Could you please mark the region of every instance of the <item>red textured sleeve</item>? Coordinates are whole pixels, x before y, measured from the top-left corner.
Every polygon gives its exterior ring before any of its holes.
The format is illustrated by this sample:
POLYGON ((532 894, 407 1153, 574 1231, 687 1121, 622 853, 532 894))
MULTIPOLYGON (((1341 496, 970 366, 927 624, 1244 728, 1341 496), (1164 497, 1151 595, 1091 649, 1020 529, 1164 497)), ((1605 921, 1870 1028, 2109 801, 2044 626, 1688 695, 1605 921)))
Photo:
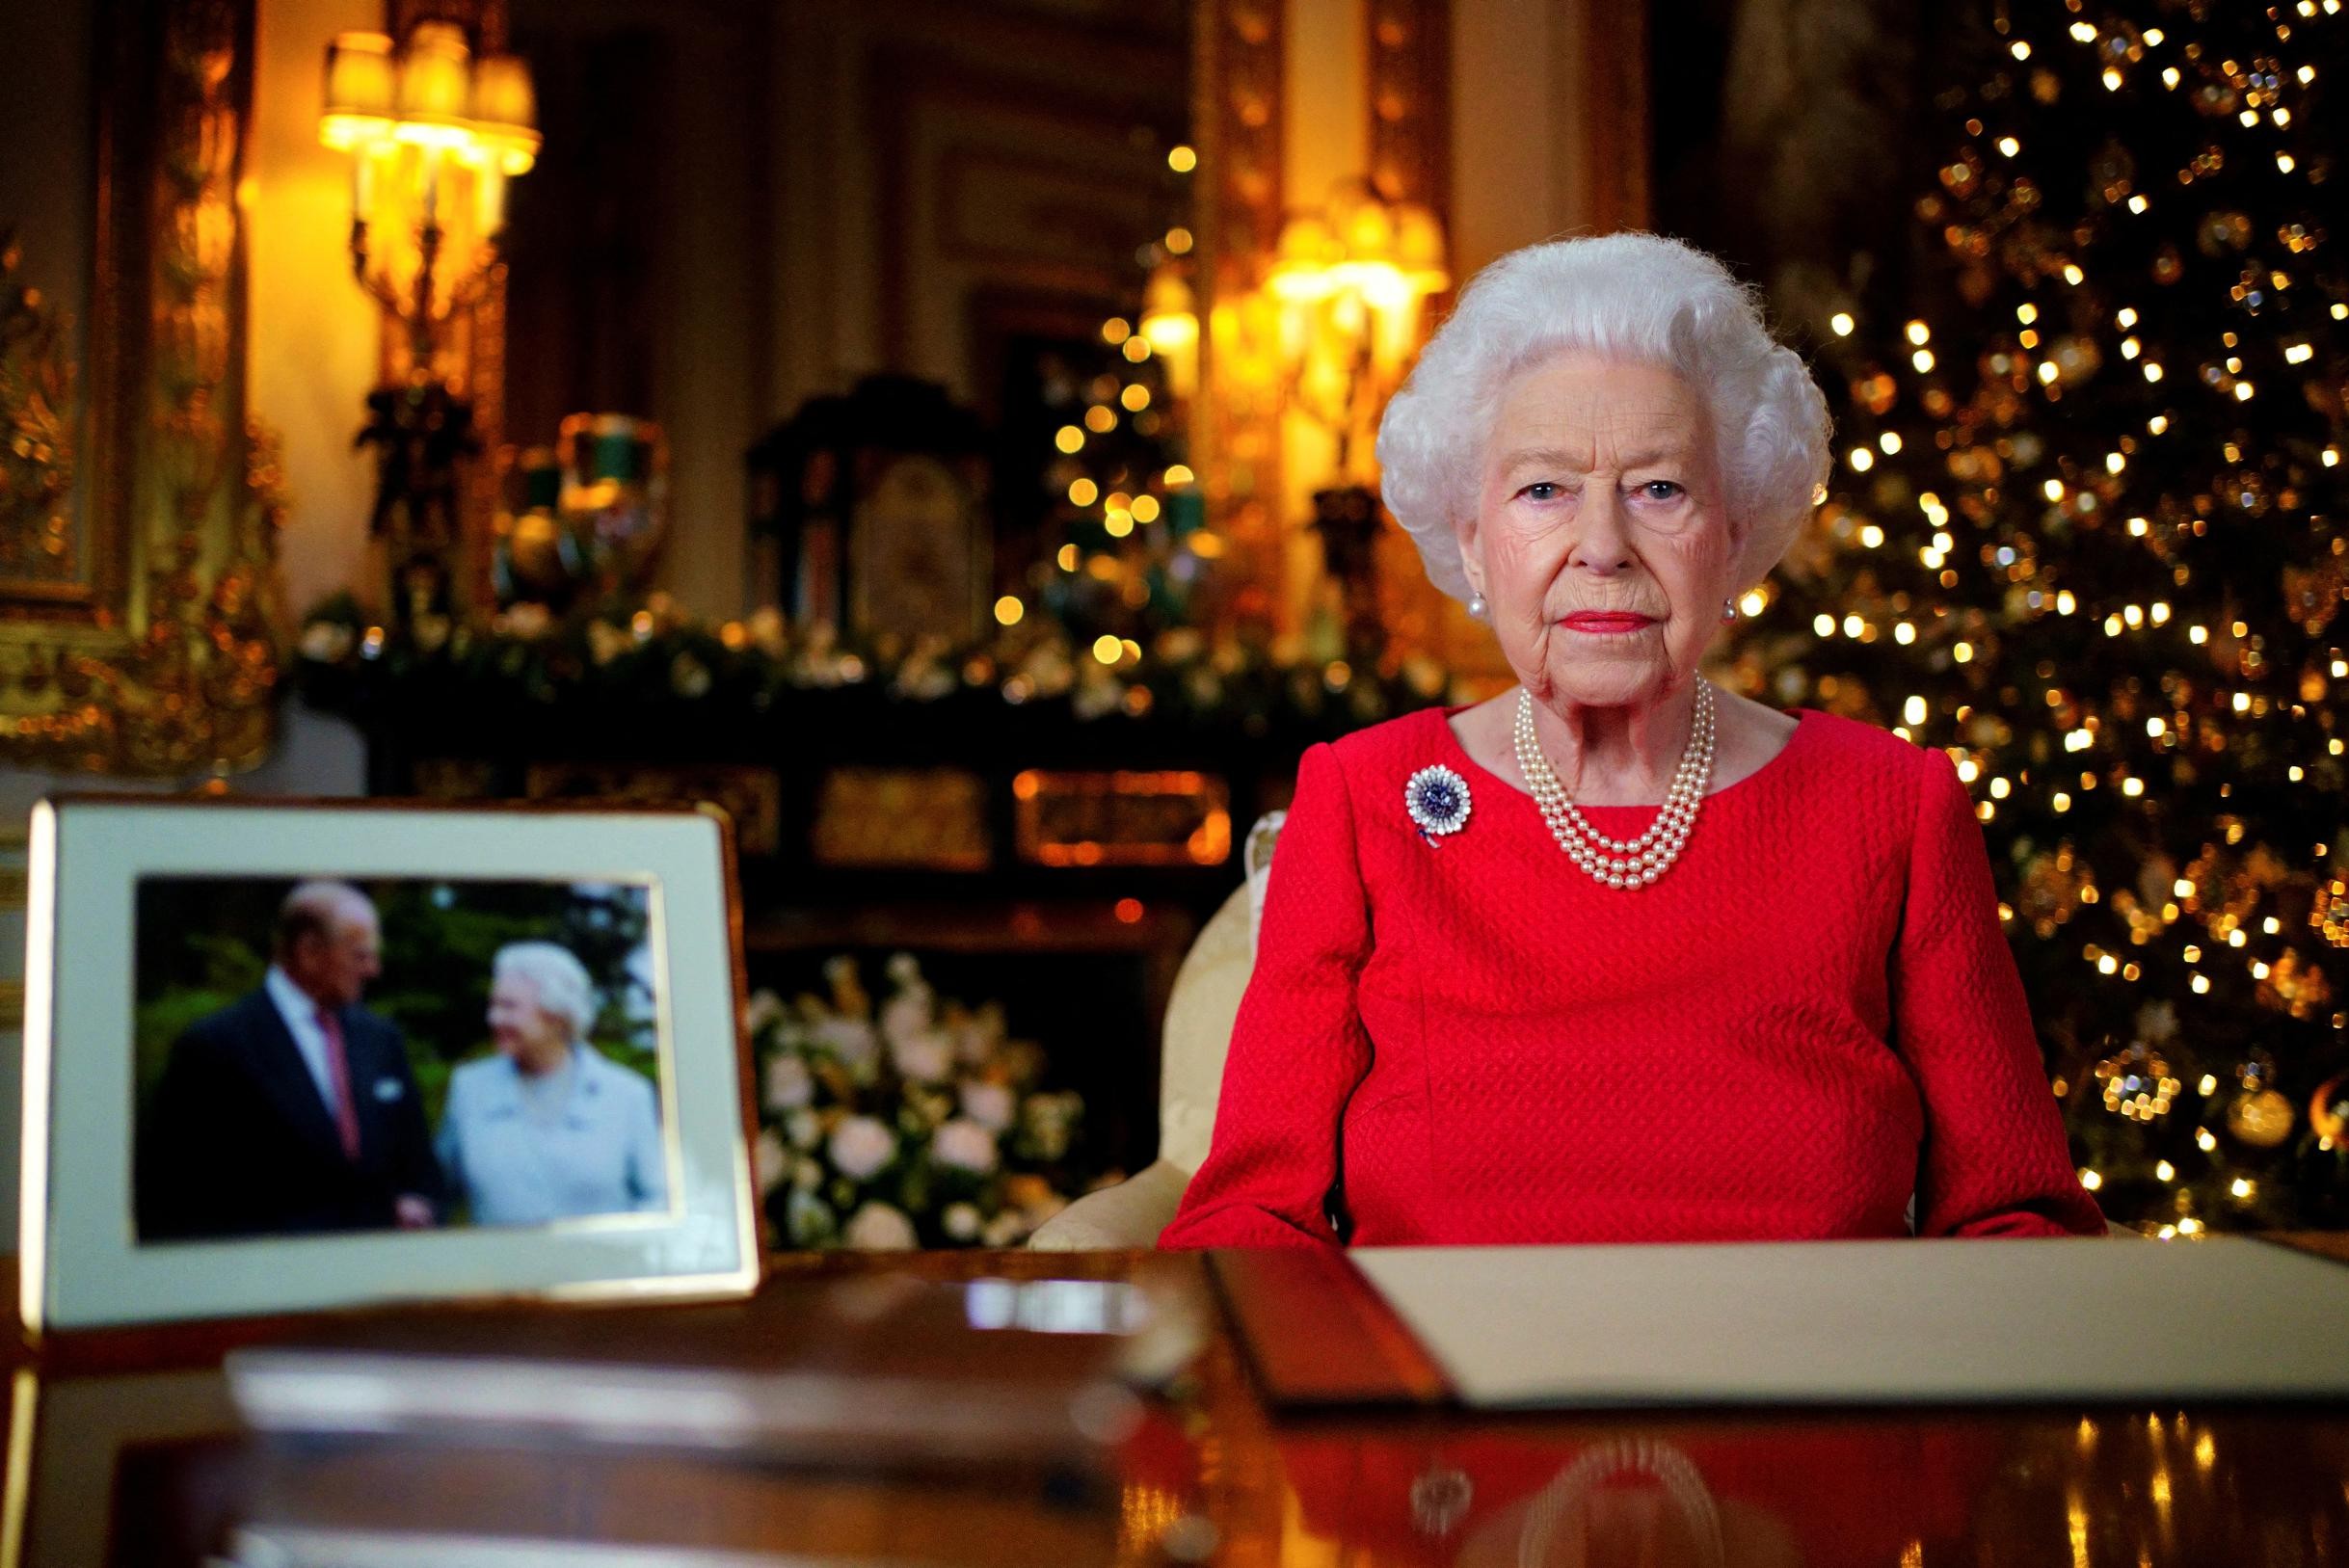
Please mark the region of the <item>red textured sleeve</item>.
POLYGON ((1357 1011, 1356 983, 1370 946, 1370 917, 1359 868, 1348 785, 1331 748, 1317 744, 1301 759, 1295 799, 1273 854, 1254 967, 1237 1017, 1223 1076, 1210 1155, 1188 1187, 1177 1215, 1159 1239, 1163 1248, 1243 1247, 1337 1243, 1324 1202, 1337 1178, 1340 1122, 1345 1103, 1371 1065, 1370 1044, 1357 1011))
POLYGON ((1893 968, 1893 1042, 1919 1087, 1926 1120, 1917 1191, 1916 1234, 1927 1236, 2101 1235, 2106 1223, 2071 1167, 2062 1119, 2045 1076, 2020 978, 2001 929, 1985 842, 1966 791, 1945 755, 1930 751, 1922 761, 1905 906, 1893 968))

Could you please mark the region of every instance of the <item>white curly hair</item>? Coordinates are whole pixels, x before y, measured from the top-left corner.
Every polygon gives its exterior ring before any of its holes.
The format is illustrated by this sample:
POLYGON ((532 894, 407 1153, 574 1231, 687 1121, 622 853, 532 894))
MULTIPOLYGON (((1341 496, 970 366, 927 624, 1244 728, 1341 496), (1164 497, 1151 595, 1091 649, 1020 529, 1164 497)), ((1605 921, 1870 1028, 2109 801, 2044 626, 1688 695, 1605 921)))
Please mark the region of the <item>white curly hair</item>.
POLYGON ((574 953, 551 942, 532 941, 506 944, 497 950, 493 961, 493 979, 514 976, 532 985, 538 1006, 547 1014, 566 1021, 573 1043, 583 1042, 599 1011, 596 990, 587 969, 574 953))
POLYGON ((1717 439, 1729 521, 1741 537, 1736 589, 1764 578, 1791 545, 1828 469, 1830 422, 1824 398, 1798 353, 1775 340, 1763 321, 1757 291, 1739 283, 1718 259, 1681 241, 1642 231, 1538 243, 1503 256, 1478 273, 1383 414, 1376 446, 1385 503, 1416 544, 1431 581, 1446 594, 1463 600, 1471 596, 1454 523, 1475 512, 1485 447, 1504 389, 1516 373, 1548 355, 1572 351, 1666 366, 1688 380, 1706 400, 1717 439))

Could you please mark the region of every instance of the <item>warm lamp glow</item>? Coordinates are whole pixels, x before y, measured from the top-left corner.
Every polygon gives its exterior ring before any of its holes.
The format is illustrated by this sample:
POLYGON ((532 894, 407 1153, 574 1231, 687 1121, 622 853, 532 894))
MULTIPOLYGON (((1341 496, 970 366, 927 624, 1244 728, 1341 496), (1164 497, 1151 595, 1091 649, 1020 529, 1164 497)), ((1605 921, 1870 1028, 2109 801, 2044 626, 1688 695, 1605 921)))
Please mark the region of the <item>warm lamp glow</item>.
POLYGON ((1284 300, 1317 299, 1329 294, 1335 286, 1329 271, 1344 258, 1344 252, 1328 223, 1319 215, 1301 214, 1288 218, 1281 232, 1276 258, 1267 283, 1272 292, 1284 300))
POLYGON ((1348 260, 1330 271, 1337 289, 1355 291, 1374 310, 1394 311, 1408 308, 1415 301, 1416 291, 1411 280, 1391 259, 1348 260))
POLYGON ((1377 410, 1398 383, 1419 344, 1423 305, 1429 296, 1450 287, 1443 226, 1420 203, 1386 201, 1364 180, 1341 183, 1324 213, 1298 213, 1287 219, 1263 292, 1278 314, 1277 357, 1295 406, 1337 436, 1340 470, 1350 469, 1353 453, 1368 450, 1377 410))
MULTIPOLYGON (((450 23, 429 22, 417 24, 407 42, 399 74, 397 100, 401 120, 414 124, 453 124, 466 119, 470 101, 470 51, 462 29, 450 23)), ((428 141, 433 138, 418 135, 414 140, 428 141)), ((403 124, 402 133, 407 135, 410 124, 403 124)))
POLYGON ((536 129, 535 93, 527 64, 519 56, 505 54, 485 56, 475 66, 472 86, 472 118, 487 126, 507 131, 528 131, 536 129))
POLYGON ((1200 330, 1193 292, 1174 264, 1162 264, 1154 271, 1145 288, 1139 333, 1166 363, 1171 388, 1177 397, 1189 397, 1195 389, 1198 344, 1200 330))
POLYGON ((1348 259, 1357 263, 1391 262, 1397 252, 1397 226, 1394 209, 1375 197, 1348 202, 1339 228, 1348 259))
POLYGON ((1325 215, 1300 212, 1285 222, 1267 287, 1283 301, 1320 300, 1351 291, 1375 310, 1391 311, 1414 307, 1418 300, 1449 286, 1443 227, 1431 211, 1417 203, 1388 203, 1362 185, 1343 186, 1325 215))
POLYGON ((1182 279, 1182 274, 1164 264, 1151 275, 1151 281, 1141 293, 1141 333, 1161 356, 1198 342, 1198 307, 1191 297, 1191 285, 1182 279))
POLYGON ((1198 323, 1195 315, 1179 307, 1161 311, 1155 310, 1144 317, 1143 332, 1157 353, 1169 356, 1195 345, 1198 338, 1198 323))
POLYGON ((1397 209, 1397 261, 1416 290, 1424 294, 1440 293, 1451 285, 1446 260, 1446 244, 1441 223, 1430 210, 1418 203, 1405 202, 1397 209))
POLYGON ((472 119, 485 142, 494 152, 502 173, 510 176, 529 172, 541 140, 537 130, 534 88, 526 62, 515 55, 483 56, 474 66, 471 97, 472 119))
MULTIPOLYGON (((449 152, 467 165, 512 176, 529 172, 539 146, 534 88, 526 62, 513 54, 472 58, 462 30, 448 23, 422 23, 400 49, 383 33, 345 33, 330 45, 320 136, 325 146, 356 153, 397 144, 449 152)), ((502 189, 483 204, 502 207, 502 189)))
POLYGON ((321 143, 338 150, 350 150, 390 134, 396 99, 396 76, 390 38, 381 33, 345 32, 329 46, 325 100, 320 128, 321 143))

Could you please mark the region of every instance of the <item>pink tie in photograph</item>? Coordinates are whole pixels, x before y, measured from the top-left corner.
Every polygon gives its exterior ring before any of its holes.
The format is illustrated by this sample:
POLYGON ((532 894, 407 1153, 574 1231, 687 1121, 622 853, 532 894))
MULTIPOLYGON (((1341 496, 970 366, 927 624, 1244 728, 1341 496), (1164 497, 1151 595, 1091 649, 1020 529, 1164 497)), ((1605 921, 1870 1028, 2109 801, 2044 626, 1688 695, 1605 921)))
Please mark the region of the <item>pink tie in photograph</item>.
POLYGON ((346 1157, 356 1160, 359 1156, 360 1141, 344 1038, 337 1020, 330 1011, 321 1008, 316 1018, 327 1042, 327 1056, 334 1102, 334 1108, 341 1143, 346 1157))

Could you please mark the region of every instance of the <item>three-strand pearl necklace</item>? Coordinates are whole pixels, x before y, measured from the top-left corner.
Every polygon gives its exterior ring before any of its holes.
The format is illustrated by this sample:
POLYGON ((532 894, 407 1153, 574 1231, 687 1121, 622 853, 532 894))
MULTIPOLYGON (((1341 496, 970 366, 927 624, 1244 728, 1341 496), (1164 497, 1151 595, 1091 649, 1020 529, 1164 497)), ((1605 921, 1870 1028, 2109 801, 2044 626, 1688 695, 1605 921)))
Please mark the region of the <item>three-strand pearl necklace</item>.
POLYGON ((1521 691, 1513 728, 1517 763, 1556 841, 1579 868, 1607 887, 1630 890, 1654 883, 1674 864, 1686 842, 1707 791, 1712 768, 1715 732, 1715 705, 1710 683, 1699 678, 1695 685, 1694 720, 1687 746, 1663 806, 1646 831, 1633 839, 1615 839, 1596 832, 1568 796, 1537 741, 1531 694, 1521 691))

